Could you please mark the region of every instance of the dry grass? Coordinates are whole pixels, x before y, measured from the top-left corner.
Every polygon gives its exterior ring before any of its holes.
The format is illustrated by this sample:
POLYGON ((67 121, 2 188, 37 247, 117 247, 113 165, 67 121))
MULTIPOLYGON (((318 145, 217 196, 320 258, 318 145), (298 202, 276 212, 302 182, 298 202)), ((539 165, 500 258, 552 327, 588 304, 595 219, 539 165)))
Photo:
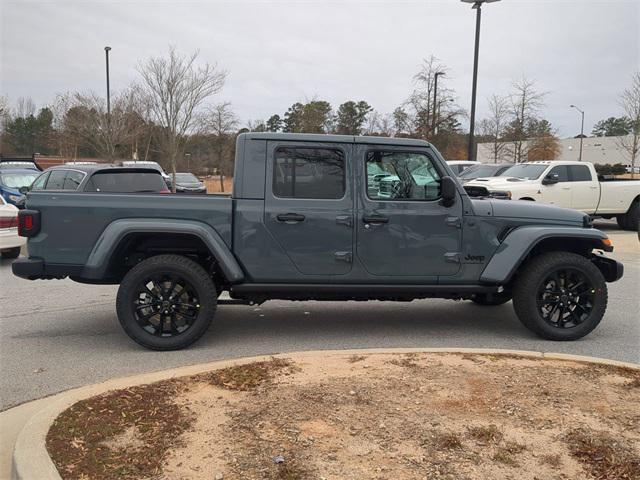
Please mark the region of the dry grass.
POLYGON ((232 193, 233 185, 233 177, 225 177, 224 182, 224 191, 221 190, 220 185, 220 181, 219 176, 215 176, 207 178, 201 179, 201 180, 205 185, 207 189, 207 193, 232 193))
POLYGON ((462 449, 462 443, 458 434, 451 432, 446 432, 444 433, 438 433, 433 437, 432 443, 435 448, 439 450, 445 450, 462 449))
POLYGON ((631 445, 620 438, 616 438, 608 434, 585 429, 572 430, 565 438, 570 453, 588 468, 593 477, 598 480, 616 479, 621 480, 640 480, 640 458, 631 445))
POLYGON ((492 443, 497 443, 503 438, 503 434, 496 425, 493 424, 485 426, 476 426, 470 427, 466 430, 470 436, 477 441, 485 444, 492 443))
POLYGON ((366 357, 361 355, 351 355, 348 359, 349 363, 355 363, 363 361, 367 358, 366 357))
POLYGON ((193 417, 189 412, 174 403, 173 399, 185 389, 184 383, 176 379, 146 386, 116 391, 78 402, 60 415, 49 430, 46 441, 47 449, 60 473, 66 479, 135 479, 159 475, 162 470, 162 462, 166 452, 180 445, 178 438, 191 424, 193 417))
POLYGON ((268 361, 251 363, 227 368, 202 375, 202 379, 212 384, 229 390, 248 391, 269 383, 279 374, 286 374, 291 372, 292 364, 289 360, 277 358, 273 358, 268 361))

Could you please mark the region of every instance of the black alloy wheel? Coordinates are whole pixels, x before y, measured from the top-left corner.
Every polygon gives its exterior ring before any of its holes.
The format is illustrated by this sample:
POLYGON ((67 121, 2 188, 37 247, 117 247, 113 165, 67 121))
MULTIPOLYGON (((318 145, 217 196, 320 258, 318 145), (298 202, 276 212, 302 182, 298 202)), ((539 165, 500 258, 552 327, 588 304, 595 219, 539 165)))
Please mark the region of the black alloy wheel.
POLYGON ((564 329, 576 327, 588 319, 594 308, 596 290, 585 274, 578 270, 570 268, 555 270, 542 281, 537 291, 537 299, 539 312, 545 322, 556 328, 564 329))

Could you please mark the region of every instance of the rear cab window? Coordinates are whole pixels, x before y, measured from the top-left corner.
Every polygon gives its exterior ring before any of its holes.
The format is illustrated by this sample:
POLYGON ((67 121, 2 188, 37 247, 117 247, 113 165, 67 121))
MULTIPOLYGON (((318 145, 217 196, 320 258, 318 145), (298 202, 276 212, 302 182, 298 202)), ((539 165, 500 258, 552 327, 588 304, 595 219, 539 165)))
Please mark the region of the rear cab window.
POLYGON ((575 182, 589 182, 593 180, 590 169, 585 165, 568 165, 570 181, 575 182))

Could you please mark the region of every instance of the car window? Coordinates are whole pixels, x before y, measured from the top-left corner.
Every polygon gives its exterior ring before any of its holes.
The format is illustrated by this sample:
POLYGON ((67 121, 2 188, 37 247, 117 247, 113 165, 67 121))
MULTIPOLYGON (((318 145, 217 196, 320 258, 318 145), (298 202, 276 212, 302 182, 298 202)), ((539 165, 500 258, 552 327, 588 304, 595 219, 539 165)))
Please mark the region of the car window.
POLYGON ((23 173, 21 172, 15 173, 4 171, 0 176, 0 185, 10 188, 14 189, 18 189, 22 187, 29 186, 33 183, 34 179, 38 176, 38 172, 30 173, 23 173))
POLYGON ((565 165, 560 165, 551 169, 547 175, 557 174, 558 176, 558 182, 568 182, 569 180, 567 166, 565 165))
POLYGON ((46 172, 46 173, 41 174, 33 183, 30 188, 32 191, 43 190, 45 186, 47 180, 50 174, 50 172, 46 172))
POLYGON ((66 170, 53 170, 50 175, 46 185, 46 190, 63 190, 65 178, 66 178, 67 172, 66 170))
POLYGON ((368 176, 367 183, 367 196, 373 200, 435 200, 440 198, 440 176, 429 156, 423 153, 409 152, 369 151, 366 158, 368 176), (372 164, 378 165, 376 170, 384 171, 385 175, 371 176, 372 164))
POLYGON ((291 198, 338 199, 343 197, 345 192, 345 164, 343 151, 336 149, 312 148, 286 148, 278 148, 275 153, 274 164, 273 192, 276 197, 291 198))
POLYGON ((194 175, 190 173, 177 173, 176 176, 176 181, 178 182, 191 183, 199 183, 199 182, 198 178, 194 175))
POLYGON ((159 173, 149 172, 134 172, 100 171, 93 174, 86 184, 84 191, 89 192, 118 193, 141 193, 166 192, 167 188, 163 178, 159 173))
POLYGON ((69 171, 65 179, 63 188, 66 190, 73 190, 73 191, 77 190, 85 175, 84 173, 77 171, 69 171))
POLYGON ((572 182, 588 181, 592 181, 592 176, 589 168, 585 165, 569 165, 569 171, 570 177, 572 182))
POLYGON ((515 165, 505 170, 500 176, 521 178, 527 180, 533 180, 538 179, 543 172, 548 168, 547 165, 523 164, 515 165))

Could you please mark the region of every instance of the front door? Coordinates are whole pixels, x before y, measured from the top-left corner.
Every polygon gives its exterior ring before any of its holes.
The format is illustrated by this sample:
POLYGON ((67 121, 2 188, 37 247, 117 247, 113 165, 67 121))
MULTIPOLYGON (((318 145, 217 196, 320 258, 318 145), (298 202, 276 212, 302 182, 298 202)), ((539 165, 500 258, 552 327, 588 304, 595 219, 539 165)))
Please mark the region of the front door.
POLYGON ((460 199, 448 208, 441 204, 440 180, 445 172, 439 169, 434 159, 434 153, 428 149, 415 147, 405 148, 373 147, 362 145, 357 147, 358 175, 363 178, 358 183, 364 187, 358 193, 358 207, 356 217, 356 248, 358 257, 369 274, 384 277, 410 277, 417 282, 432 282, 439 276, 455 275, 460 269, 462 203, 460 199))
POLYGON ((291 142, 268 142, 265 199, 265 226, 288 257, 296 272, 305 275, 343 275, 350 272, 353 258, 353 199, 348 165, 352 144, 313 143, 295 144, 291 142))
POLYGON ((568 170, 566 165, 559 165, 552 168, 547 174, 547 176, 553 175, 557 175, 558 179, 557 183, 545 185, 541 185, 542 202, 568 208, 571 206, 571 200, 572 194, 571 189, 571 185, 569 181, 568 170))

